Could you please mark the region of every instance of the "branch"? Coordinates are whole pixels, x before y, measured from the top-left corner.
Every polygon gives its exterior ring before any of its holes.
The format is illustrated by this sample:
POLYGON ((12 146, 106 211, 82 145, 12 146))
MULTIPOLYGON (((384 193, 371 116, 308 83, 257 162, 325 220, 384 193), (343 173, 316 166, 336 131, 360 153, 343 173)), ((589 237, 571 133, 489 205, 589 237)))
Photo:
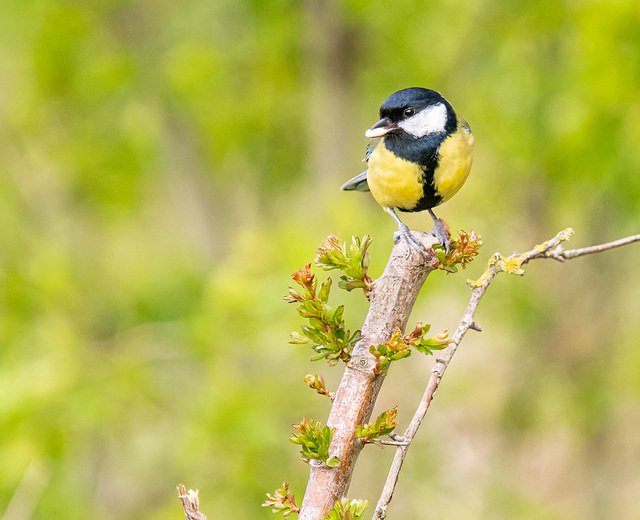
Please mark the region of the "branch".
POLYGON ((199 503, 198 490, 190 490, 187 492, 186 488, 182 483, 177 486, 179 493, 179 498, 183 506, 186 520, 207 520, 207 517, 199 511, 199 503))
POLYGON ((564 250, 560 244, 554 249, 548 252, 547 256, 562 262, 566 260, 575 258, 589 254, 597 253, 623 246, 635 242, 640 241, 640 234, 637 234, 610 242, 583 248, 568 250, 564 250))
POLYGON ((515 253, 506 259, 496 252, 489 262, 486 271, 478 281, 467 281, 472 290, 470 301, 456 330, 452 337, 452 343, 445 349, 433 368, 424 394, 414 415, 403 436, 393 436, 391 444, 396 445, 396 451, 384 488, 375 510, 373 518, 377 520, 386 518, 386 511, 393 495, 407 450, 428 410, 448 366, 460 343, 469 329, 480 331, 480 327, 472 320, 476 310, 489 285, 498 273, 503 271, 514 274, 523 274, 521 267, 532 260, 540 258, 552 258, 562 262, 588 254, 597 253, 639 241, 640 235, 636 235, 599 245, 578 249, 564 250, 561 244, 570 238, 573 233, 572 228, 567 228, 551 239, 522 254, 515 253))
POLYGON ((370 308, 362 329, 362 338, 355 346, 345 370, 339 387, 336 392, 327 424, 335 430, 330 448, 329 456, 339 458, 339 467, 327 467, 325 463, 315 464, 311 461, 310 475, 298 520, 319 520, 325 517, 334 504, 345 496, 348 489, 354 465, 363 445, 355 436, 356 427, 367 423, 369 419, 384 377, 375 373, 376 359, 369 351, 370 346, 383 344, 388 341, 398 328, 403 331, 421 287, 437 262, 432 246, 436 241, 432 236, 421 232, 412 231, 413 235, 421 241, 429 253, 425 258, 412 250, 408 257, 402 241, 396 242, 384 272, 374 283, 370 295, 370 308))

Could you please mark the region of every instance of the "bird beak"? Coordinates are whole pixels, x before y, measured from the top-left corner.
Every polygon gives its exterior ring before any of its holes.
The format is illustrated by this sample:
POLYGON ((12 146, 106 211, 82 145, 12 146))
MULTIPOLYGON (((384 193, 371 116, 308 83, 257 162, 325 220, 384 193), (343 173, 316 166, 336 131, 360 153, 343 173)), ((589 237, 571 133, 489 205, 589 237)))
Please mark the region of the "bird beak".
POLYGON ((399 128, 396 124, 392 122, 389 118, 385 117, 380 120, 376 123, 369 129, 365 132, 365 136, 369 138, 381 137, 391 131, 399 128))

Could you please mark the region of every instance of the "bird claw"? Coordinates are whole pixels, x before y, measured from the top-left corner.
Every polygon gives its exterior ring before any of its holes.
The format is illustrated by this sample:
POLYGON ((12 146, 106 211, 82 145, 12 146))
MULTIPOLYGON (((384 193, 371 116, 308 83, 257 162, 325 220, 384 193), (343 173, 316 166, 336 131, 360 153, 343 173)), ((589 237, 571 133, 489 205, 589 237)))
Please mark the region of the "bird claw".
POLYGON ((414 237, 409 228, 405 225, 399 226, 398 230, 394 234, 394 242, 400 238, 403 242, 405 246, 406 252, 406 258, 409 258, 411 254, 411 248, 413 248, 422 258, 426 258, 427 255, 423 245, 419 240, 414 237))
POLYGON ((450 243, 447 232, 445 231, 444 227, 440 221, 434 221, 434 226, 430 232, 430 234, 434 236, 438 241, 445 249, 447 256, 450 252, 450 243))

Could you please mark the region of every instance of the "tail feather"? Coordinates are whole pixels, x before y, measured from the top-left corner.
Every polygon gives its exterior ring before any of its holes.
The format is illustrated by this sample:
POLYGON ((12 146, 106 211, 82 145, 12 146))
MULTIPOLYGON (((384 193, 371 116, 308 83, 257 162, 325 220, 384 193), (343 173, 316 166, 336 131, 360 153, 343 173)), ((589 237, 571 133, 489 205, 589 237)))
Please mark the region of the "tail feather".
POLYGON ((343 191, 358 191, 365 192, 369 191, 369 187, 367 181, 367 171, 364 171, 346 182, 339 188, 343 191))

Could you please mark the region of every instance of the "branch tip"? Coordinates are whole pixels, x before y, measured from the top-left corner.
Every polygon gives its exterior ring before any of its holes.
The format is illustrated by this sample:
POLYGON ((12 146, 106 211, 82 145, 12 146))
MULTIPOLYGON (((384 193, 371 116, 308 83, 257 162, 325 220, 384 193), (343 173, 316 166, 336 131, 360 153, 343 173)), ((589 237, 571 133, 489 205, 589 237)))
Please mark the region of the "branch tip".
POLYGON ((474 321, 469 326, 470 329, 478 332, 482 332, 482 327, 474 321))
POLYGON ((182 504, 185 514, 186 520, 207 520, 207 517, 199 511, 199 497, 198 495, 199 491, 190 489, 187 491, 185 486, 183 484, 179 484, 177 488, 179 492, 179 498, 182 504))

